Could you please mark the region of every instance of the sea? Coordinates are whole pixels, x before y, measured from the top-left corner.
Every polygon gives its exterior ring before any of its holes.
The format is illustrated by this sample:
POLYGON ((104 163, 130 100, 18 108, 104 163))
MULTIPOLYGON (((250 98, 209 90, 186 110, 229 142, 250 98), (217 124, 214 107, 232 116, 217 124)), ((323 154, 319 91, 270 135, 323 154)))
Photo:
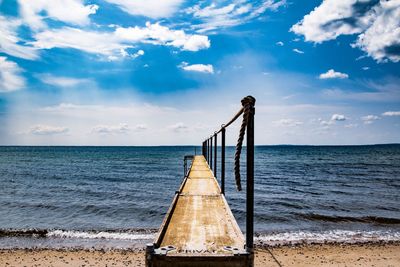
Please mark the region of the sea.
MULTIPOLYGON (((0 146, 0 249, 27 248, 139 249, 152 241, 184 176, 183 157, 200 152, 200 147, 187 146, 132 147, 29 146, 0 146)), ((344 146, 255 146, 255 243, 263 245, 280 245, 314 243, 340 243, 395 242, 400 241, 400 145, 344 146)), ((242 183, 244 190, 237 192, 233 172, 234 147, 226 147, 226 199, 242 230, 245 231, 246 210, 245 206, 245 148, 242 157, 242 183)), ((220 176, 218 166, 216 177, 220 176)))

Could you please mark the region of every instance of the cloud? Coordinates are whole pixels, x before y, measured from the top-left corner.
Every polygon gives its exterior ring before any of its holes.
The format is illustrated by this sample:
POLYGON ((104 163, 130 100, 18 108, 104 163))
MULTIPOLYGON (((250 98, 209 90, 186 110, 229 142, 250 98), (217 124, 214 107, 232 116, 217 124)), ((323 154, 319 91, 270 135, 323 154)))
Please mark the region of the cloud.
POLYGON ((133 0, 105 0, 108 2, 116 5, 126 12, 133 15, 140 15, 148 17, 155 18, 168 17, 174 14, 184 0, 161 0, 163 1, 155 0, 137 0, 131 1, 133 0))
POLYGON ((120 123, 122 124, 114 125, 98 125, 92 128, 92 132, 94 133, 103 134, 124 134, 129 132, 130 130, 129 126, 125 123, 120 123))
POLYGON ((148 129, 148 126, 145 124, 139 124, 135 126, 135 130, 139 131, 143 131, 148 129))
POLYGON ((71 48, 81 50, 88 53, 98 54, 106 56, 117 55, 122 56, 125 49, 131 46, 123 43, 115 37, 113 33, 105 33, 90 31, 86 31, 79 29, 67 27, 64 27, 59 29, 49 30, 38 33, 34 36, 36 40, 32 42, 32 45, 38 49, 67 48, 71 48))
POLYGON ((361 101, 366 102, 396 102, 400 101, 400 79, 395 77, 391 77, 380 80, 369 80, 359 83, 358 86, 360 88, 364 88, 367 90, 358 91, 360 90, 354 91, 344 90, 335 88, 322 90, 322 96, 331 101, 334 100, 351 100, 359 102, 361 101))
POLYGON ((343 115, 341 114, 333 114, 329 120, 326 120, 318 119, 318 121, 320 124, 320 125, 328 127, 328 126, 333 125, 337 122, 337 121, 342 122, 348 119, 343 115))
POLYGON ((348 124, 344 125, 345 128, 349 128, 349 129, 358 127, 358 124, 348 124))
POLYGON ((25 80, 21 75, 22 70, 15 62, 7 60, 7 58, 5 57, 0 56, 0 93, 3 92, 8 92, 15 91, 21 89, 26 86, 25 85, 25 80))
POLYGON ((67 133, 69 130, 68 128, 64 127, 57 127, 46 125, 36 125, 30 129, 30 133, 36 135, 51 135, 67 133))
POLYGON ((337 72, 333 69, 331 69, 326 72, 327 73, 323 73, 319 75, 319 79, 345 79, 349 77, 348 74, 339 72, 337 72))
POLYGON ((72 87, 85 83, 91 82, 91 80, 89 79, 85 79, 73 78, 69 77, 55 76, 48 74, 41 74, 36 76, 44 83, 55 86, 60 87, 72 87))
POLYGON ((345 121, 347 119, 344 115, 340 114, 333 114, 331 118, 331 121, 345 121))
POLYGON ((206 64, 196 64, 190 65, 186 62, 182 62, 182 63, 179 67, 186 71, 199 72, 212 74, 214 73, 214 69, 212 65, 210 64, 204 65, 206 64))
POLYGON ((202 49, 206 49, 210 47, 210 42, 207 36, 194 34, 194 35, 187 34, 182 30, 171 30, 167 27, 163 26, 158 23, 151 24, 150 22, 146 22, 146 27, 142 28, 137 26, 133 27, 124 28, 120 27, 116 29, 115 35, 120 41, 125 42, 130 42, 135 43, 139 42, 160 45, 174 46, 183 50, 192 51, 197 51, 202 49))
POLYGON ((209 48, 210 46, 210 42, 207 36, 201 35, 191 35, 191 36, 187 38, 177 39, 171 42, 170 45, 184 49, 182 50, 192 51, 196 51, 209 48))
POLYGON ((284 46, 284 43, 282 41, 278 41, 277 43, 276 41, 276 45, 280 46, 284 46))
POLYGON ((25 24, 28 24, 32 29, 36 30, 47 27, 43 19, 52 19, 81 26, 86 25, 90 22, 89 15, 95 14, 98 8, 98 5, 84 5, 84 1, 80 0, 50 0, 52 1, 44 0, 19 0, 20 11, 21 17, 25 24))
POLYGON ((400 1, 377 1, 379 0, 367 1, 343 0, 344 1, 329 0, 325 0, 317 7, 300 21, 291 27, 291 31, 297 34, 305 36, 305 41, 309 41, 317 43, 335 39, 341 35, 349 35, 358 34, 357 40, 352 46, 357 47, 364 51, 378 62, 389 60, 396 62, 400 62, 400 19, 400 1))
POLYGON ((17 57, 30 60, 39 58, 37 49, 30 46, 22 45, 24 42, 18 37, 17 32, 18 29, 22 24, 21 20, 12 19, 0 15, 0 52, 1 52, 17 57))
POLYGON ((175 132, 178 132, 187 131, 189 127, 182 122, 178 122, 178 123, 168 126, 169 129, 175 132))
POLYGON ((232 3, 222 5, 217 2, 209 3, 205 1, 195 5, 186 9, 186 14, 194 16, 193 21, 199 20, 201 22, 197 24, 192 24, 192 28, 197 30, 199 32, 203 32, 240 25, 259 17, 268 10, 275 11, 286 4, 286 1, 264 0, 259 3, 243 0, 245 1, 236 1, 232 3))
POLYGON ((374 115, 369 115, 361 117, 361 119, 364 123, 365 124, 371 124, 376 120, 381 119, 378 116, 374 115))
POLYGON ((353 46, 361 49, 378 62, 383 62, 389 60, 395 62, 399 62, 400 60, 400 2, 398 1, 380 1, 380 5, 377 6, 375 10, 375 19, 370 27, 363 33, 359 35, 357 41, 353 46))
POLYGON ((388 111, 383 113, 382 112, 382 116, 400 116, 400 111, 388 111))
POLYGON ((298 121, 291 119, 280 119, 282 120, 274 121, 273 124, 280 126, 284 126, 291 127, 298 126, 303 124, 303 122, 298 121))
MULTIPOLYGON (((33 46, 38 49, 67 48, 77 49, 89 53, 97 54, 109 57, 110 60, 114 60, 117 57, 125 57, 129 55, 126 51, 127 48, 131 48, 138 43, 146 43, 156 45, 163 45, 176 47, 188 51, 197 51, 202 49, 206 49, 210 47, 210 42, 207 36, 186 34, 183 30, 172 30, 157 23, 152 24, 148 21, 145 27, 137 27, 139 26, 125 28, 121 27, 116 28, 114 32, 107 32, 87 31, 69 27, 65 27, 58 29, 48 30, 38 33, 34 36, 36 41, 31 42, 33 46)), ((145 54, 139 50, 138 55, 145 54)))
POLYGON ((293 52, 300 54, 304 54, 304 51, 300 50, 296 48, 295 49, 294 47, 293 52))

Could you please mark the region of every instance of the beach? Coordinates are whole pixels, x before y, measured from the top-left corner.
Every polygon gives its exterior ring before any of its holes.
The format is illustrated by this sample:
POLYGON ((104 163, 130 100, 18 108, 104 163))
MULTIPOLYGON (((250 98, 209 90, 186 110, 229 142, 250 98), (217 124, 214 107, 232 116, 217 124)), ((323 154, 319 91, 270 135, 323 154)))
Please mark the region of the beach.
MULTIPOLYGON (((266 266, 296 266, 300 267, 305 266, 367 266, 386 267, 391 266, 395 267, 400 265, 400 243, 384 243, 373 244, 321 244, 315 245, 268 247, 258 248, 255 251, 255 266, 259 267, 266 266)), ((0 250, 0 266, 53 266, 55 267, 62 266, 144 266, 144 250, 78 250, 32 249, 0 250)))

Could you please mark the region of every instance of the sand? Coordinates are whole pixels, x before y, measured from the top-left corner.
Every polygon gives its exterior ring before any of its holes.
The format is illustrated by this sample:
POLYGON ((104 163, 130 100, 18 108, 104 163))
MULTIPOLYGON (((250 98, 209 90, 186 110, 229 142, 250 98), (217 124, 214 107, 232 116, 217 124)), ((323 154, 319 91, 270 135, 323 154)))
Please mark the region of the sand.
MULTIPOLYGON (((400 266, 400 244, 375 244, 353 245, 312 245, 292 247, 288 246, 272 248, 258 248, 255 252, 255 266, 296 266, 300 267, 305 266, 380 266, 391 267, 400 266)), ((27 250, 18 249, 14 250, 0 250, 0 266, 86 266, 144 266, 144 251, 124 251, 120 250, 102 251, 74 250, 75 251, 43 249, 45 250, 27 250)))

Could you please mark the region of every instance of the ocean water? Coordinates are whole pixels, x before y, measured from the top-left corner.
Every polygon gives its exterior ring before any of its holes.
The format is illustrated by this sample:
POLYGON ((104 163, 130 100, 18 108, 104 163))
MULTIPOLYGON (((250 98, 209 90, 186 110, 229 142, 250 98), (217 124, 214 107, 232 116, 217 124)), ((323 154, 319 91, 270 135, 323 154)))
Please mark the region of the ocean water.
MULTIPOLYGON (((183 178, 183 155, 194 154, 195 148, 190 146, 182 147, 10 147, 0 147, 0 248, 33 247, 137 248, 152 240, 183 178)), ((273 245, 278 244, 313 242, 363 242, 400 241, 400 145, 378 145, 374 146, 257 146, 255 150, 255 220, 256 242, 273 245)), ((227 147, 226 198, 243 231, 245 230, 245 189, 241 192, 236 191, 233 175, 233 165, 234 147, 227 147)), ((243 155, 242 170, 245 170, 245 155, 243 155)))

